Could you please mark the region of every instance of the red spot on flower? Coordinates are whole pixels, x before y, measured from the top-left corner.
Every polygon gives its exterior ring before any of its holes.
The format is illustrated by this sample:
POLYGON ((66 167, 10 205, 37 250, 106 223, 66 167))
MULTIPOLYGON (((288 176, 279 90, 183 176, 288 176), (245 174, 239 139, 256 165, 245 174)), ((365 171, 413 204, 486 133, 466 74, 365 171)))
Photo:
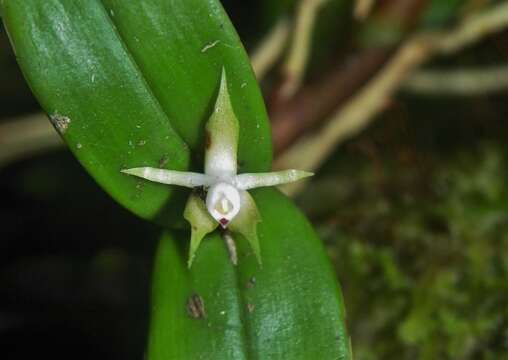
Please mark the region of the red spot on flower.
POLYGON ((205 133, 205 149, 209 149, 211 146, 212 142, 211 138, 211 134, 207 131, 205 133))
POLYGON ((225 228, 229 222, 227 219, 223 218, 219 220, 219 222, 223 228, 225 228))

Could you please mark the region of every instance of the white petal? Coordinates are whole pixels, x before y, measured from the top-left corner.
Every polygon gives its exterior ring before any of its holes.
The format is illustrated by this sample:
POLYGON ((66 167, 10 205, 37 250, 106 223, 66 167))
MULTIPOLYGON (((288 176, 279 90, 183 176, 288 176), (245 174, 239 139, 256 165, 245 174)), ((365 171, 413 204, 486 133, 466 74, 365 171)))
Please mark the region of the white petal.
POLYGON ((209 214, 224 228, 226 228, 230 221, 237 215, 240 210, 240 195, 237 189, 232 185, 225 183, 217 183, 210 187, 207 194, 206 203, 209 214))
POLYGON ((238 121, 234 113, 229 94, 225 71, 223 70, 219 92, 213 112, 206 126, 205 153, 205 173, 217 177, 231 176, 237 174, 237 152, 239 132, 239 126, 238 121))
POLYGON ((147 167, 140 167, 129 169, 121 170, 121 172, 143 178, 155 182, 172 185, 182 186, 192 188, 200 186, 209 186, 216 182, 214 178, 203 174, 191 172, 185 172, 170 170, 147 167))
POLYGON ((285 170, 283 171, 264 173, 247 173, 236 176, 233 181, 236 187, 242 190, 246 190, 260 187, 273 186, 297 181, 304 178, 315 175, 312 173, 299 170, 285 170))

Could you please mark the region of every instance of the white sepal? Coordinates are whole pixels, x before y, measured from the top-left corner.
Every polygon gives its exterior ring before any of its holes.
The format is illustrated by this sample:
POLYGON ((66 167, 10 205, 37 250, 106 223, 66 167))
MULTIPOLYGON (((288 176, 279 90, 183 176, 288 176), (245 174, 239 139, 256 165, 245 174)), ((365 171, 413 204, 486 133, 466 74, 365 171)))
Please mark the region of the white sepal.
POLYGON ((205 154, 205 174, 220 177, 237 175, 237 154, 239 131, 239 126, 238 121, 234 113, 228 89, 226 74, 223 68, 219 92, 213 112, 206 125, 205 154))
POLYGON ((211 186, 216 180, 216 179, 205 174, 190 172, 185 172, 170 170, 147 167, 141 167, 137 168, 127 169, 120 171, 123 173, 139 177, 155 182, 172 185, 176 185, 191 188, 202 186, 211 186))
POLYGON ((247 190, 260 187, 274 186, 287 183, 294 182, 307 177, 313 176, 313 173, 299 170, 284 170, 284 171, 261 173, 248 173, 237 175, 233 180, 237 188, 243 190, 247 190))

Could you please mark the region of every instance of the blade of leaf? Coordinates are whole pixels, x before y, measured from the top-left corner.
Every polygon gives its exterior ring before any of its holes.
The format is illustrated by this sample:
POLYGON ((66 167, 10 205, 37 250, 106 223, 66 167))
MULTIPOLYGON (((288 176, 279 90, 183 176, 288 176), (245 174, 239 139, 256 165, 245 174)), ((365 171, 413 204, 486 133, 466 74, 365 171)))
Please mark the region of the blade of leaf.
POLYGON ((263 257, 263 268, 261 269, 246 243, 239 243, 239 253, 248 256, 239 260, 240 284, 247 284, 242 293, 244 301, 250 309, 248 339, 254 353, 261 354, 260 358, 277 359, 350 359, 349 340, 345 324, 345 311, 341 291, 322 245, 308 221, 289 199, 273 188, 265 188, 251 191, 262 219, 258 226, 258 234, 263 257), (255 286, 248 285, 255 279, 255 286))
POLYGON ((157 166, 164 161, 167 168, 183 170, 188 167, 190 153, 186 145, 173 130, 166 115, 145 81, 141 72, 122 43, 102 4, 94 0, 84 2, 55 0, 39 1, 35 0, 19 1, 6 0, 1 3, 5 24, 16 52, 17 58, 25 76, 38 100, 50 117, 71 150, 98 183, 119 202, 140 216, 146 218, 155 218, 166 202, 176 200, 173 188, 136 179, 120 173, 120 169, 137 166, 157 166))
MULTIPOLYGON (((193 150, 201 148, 204 124, 211 110, 219 84, 220 69, 224 66, 228 69, 232 102, 240 123, 239 163, 242 171, 263 171, 269 169, 270 155, 268 129, 263 104, 246 56, 218 0, 149 0, 141 2, 104 0, 105 8, 99 0, 80 1, 76 0, 1 0, 0 6, 22 69, 44 108, 52 115, 53 121, 78 158, 101 185, 120 202, 141 216, 151 219, 158 215, 166 225, 171 217, 162 216, 167 201, 180 219, 183 203, 175 197, 186 194, 161 185, 139 182, 119 173, 122 168, 157 165, 177 170, 189 168, 190 153, 175 131, 188 142, 193 150)), ((246 242, 239 242, 241 261, 238 275, 234 272, 223 244, 217 235, 207 236, 190 273, 185 272, 185 253, 174 243, 164 252, 160 251, 155 273, 152 333, 149 353, 152 359, 185 358, 195 359, 197 354, 209 358, 250 358, 267 353, 269 358, 347 358, 347 346, 340 295, 321 246, 307 223, 285 198, 270 190, 260 190, 255 197, 264 220, 259 229, 264 255, 264 269, 260 270, 246 242), (189 320, 210 319, 197 325, 189 320)), ((187 232, 177 237, 189 241, 187 232)))
POLYGON ((238 159, 240 171, 267 171, 271 166, 271 136, 264 103, 261 95, 247 55, 227 15, 218 0, 146 0, 140 1, 102 0, 130 52, 142 70, 148 82, 180 135, 202 160, 204 139, 204 128, 213 107, 219 87, 222 68, 226 69, 232 104, 240 125, 240 133, 238 159))
POLYGON ((216 233, 207 236, 200 247, 192 267, 189 271, 184 260, 186 254, 184 245, 188 240, 186 232, 172 235, 166 234, 161 238, 155 261, 155 269, 152 279, 152 317, 147 355, 147 359, 153 360, 157 359, 164 360, 176 359, 183 360, 206 359, 237 360, 248 359, 245 329, 243 322, 243 311, 237 287, 229 285, 238 283, 234 269, 229 262, 227 252, 220 236, 216 233))
POLYGON ((206 237, 197 253, 194 264, 189 273, 184 272, 185 265, 177 254, 178 245, 186 240, 186 234, 181 234, 170 240, 167 236, 161 241, 154 270, 152 317, 148 360, 187 359, 205 358, 209 360, 250 359, 350 359, 349 340, 344 323, 345 315, 341 293, 321 243, 303 216, 288 199, 274 189, 260 189, 252 192, 263 220, 257 227, 263 253, 263 269, 260 268, 247 241, 236 240, 239 258, 237 268, 229 262, 227 252, 219 236, 215 233, 206 237), (195 292, 202 297, 207 318, 203 320, 187 315, 186 306, 189 296, 195 292))

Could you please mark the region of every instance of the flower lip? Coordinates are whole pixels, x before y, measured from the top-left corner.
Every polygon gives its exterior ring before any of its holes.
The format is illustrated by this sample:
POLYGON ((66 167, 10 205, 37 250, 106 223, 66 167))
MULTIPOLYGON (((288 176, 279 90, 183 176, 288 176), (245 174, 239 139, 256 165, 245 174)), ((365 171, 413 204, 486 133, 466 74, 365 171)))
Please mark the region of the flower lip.
POLYGON ((240 195, 238 189, 232 185, 225 182, 219 182, 210 187, 206 199, 206 207, 211 216, 224 228, 230 223, 240 210, 240 195))

